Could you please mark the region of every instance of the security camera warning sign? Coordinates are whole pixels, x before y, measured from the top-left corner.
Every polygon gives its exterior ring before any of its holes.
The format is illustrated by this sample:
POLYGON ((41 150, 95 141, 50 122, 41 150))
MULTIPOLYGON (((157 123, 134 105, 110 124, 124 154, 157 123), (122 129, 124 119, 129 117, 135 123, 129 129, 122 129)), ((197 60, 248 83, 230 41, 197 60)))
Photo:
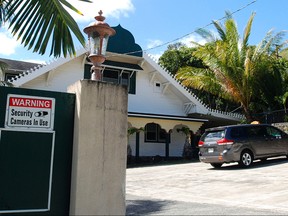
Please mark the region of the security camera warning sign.
POLYGON ((25 128, 44 129, 53 130, 54 123, 54 119, 55 99, 53 98, 40 97, 21 95, 15 95, 9 94, 7 100, 5 128, 25 128))

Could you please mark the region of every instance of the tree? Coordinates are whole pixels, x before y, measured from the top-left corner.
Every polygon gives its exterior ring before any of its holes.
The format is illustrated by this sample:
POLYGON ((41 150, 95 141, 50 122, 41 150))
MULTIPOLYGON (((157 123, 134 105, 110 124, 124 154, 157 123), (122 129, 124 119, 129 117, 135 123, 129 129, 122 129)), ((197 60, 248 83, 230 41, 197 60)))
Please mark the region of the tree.
MULTIPOLYGON (((185 44, 179 43, 168 45, 167 49, 159 59, 159 63, 170 72, 173 74, 177 74, 180 69, 191 68, 189 67, 198 68, 208 68, 204 64, 202 60, 194 56, 193 54, 197 49, 196 47, 188 48, 185 44)), ((235 110, 237 107, 237 105, 231 102, 220 97, 219 95, 210 93, 206 91, 196 89, 190 86, 189 87, 197 96, 200 99, 211 108, 214 109, 229 111, 235 110)))
POLYGON ((189 48, 183 44, 181 43, 176 43, 168 46, 167 49, 159 59, 159 63, 170 72, 175 75, 177 71, 182 67, 188 66, 199 67, 204 67, 204 66, 201 60, 197 58, 192 55, 193 52, 196 51, 196 48, 189 48))
POLYGON ((252 13, 245 28, 242 40, 239 36, 236 23, 227 11, 225 21, 223 25, 217 21, 212 21, 218 33, 219 37, 215 37, 212 32, 202 29, 197 32, 209 43, 202 45, 195 43, 197 50, 192 54, 197 58, 201 59, 207 68, 201 68, 189 67, 181 68, 177 75, 184 85, 199 89, 201 89, 238 103, 242 106, 245 116, 249 122, 253 120, 251 104, 261 97, 262 100, 268 98, 266 94, 268 89, 263 79, 268 76, 270 80, 278 77, 272 85, 276 88, 273 94, 275 103, 275 96, 279 95, 281 91, 281 85, 277 86, 281 81, 277 67, 277 59, 275 59, 275 53, 276 49, 286 44, 279 44, 283 36, 283 32, 274 35, 272 31, 268 32, 264 39, 256 46, 250 46, 248 42, 251 31, 253 20, 256 14, 252 13))
MULTIPOLYGON (((85 45, 85 39, 77 24, 72 17, 64 7, 65 6, 77 13, 82 15, 82 13, 74 7, 66 0, 51 0, 47 1, 41 0, 0 0, 0 24, 7 22, 9 23, 9 28, 17 39, 20 39, 22 44, 30 50, 31 48, 35 52, 37 52, 42 55, 45 53, 49 40, 51 40, 52 44, 50 54, 57 58, 63 54, 64 58, 68 55, 74 55, 76 53, 71 33, 72 32, 83 46, 85 45)), ((80 0, 78 1, 92 2, 88 0, 80 0)))

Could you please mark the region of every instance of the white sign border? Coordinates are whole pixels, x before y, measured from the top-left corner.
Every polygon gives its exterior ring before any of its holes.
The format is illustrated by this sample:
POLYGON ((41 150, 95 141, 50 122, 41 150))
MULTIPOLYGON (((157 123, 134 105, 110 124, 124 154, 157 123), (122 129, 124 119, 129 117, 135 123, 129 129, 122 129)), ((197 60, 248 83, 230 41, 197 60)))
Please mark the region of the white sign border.
POLYGON ((54 125, 55 107, 55 98, 48 97, 44 97, 29 95, 10 94, 7 94, 6 108, 5 119, 5 123, 4 127, 7 128, 19 128, 26 129, 41 130, 48 131, 46 130, 53 131, 54 129, 54 125), (8 125, 8 121, 9 105, 9 101, 10 97, 30 98, 37 99, 46 99, 52 100, 51 115, 51 126, 48 128, 41 127, 27 126, 18 126, 12 127, 8 125))
POLYGON ((55 140, 55 131, 47 131, 31 130, 19 129, 15 130, 6 128, 0 128, 0 141, 1 139, 1 132, 4 131, 26 132, 49 133, 53 134, 52 135, 51 158, 50 156, 50 173, 49 180, 48 199, 47 208, 45 209, 28 209, 10 210, 0 210, 0 214, 7 213, 17 213, 42 212, 46 212, 51 210, 51 200, 52 186, 53 174, 54 158, 55 140))

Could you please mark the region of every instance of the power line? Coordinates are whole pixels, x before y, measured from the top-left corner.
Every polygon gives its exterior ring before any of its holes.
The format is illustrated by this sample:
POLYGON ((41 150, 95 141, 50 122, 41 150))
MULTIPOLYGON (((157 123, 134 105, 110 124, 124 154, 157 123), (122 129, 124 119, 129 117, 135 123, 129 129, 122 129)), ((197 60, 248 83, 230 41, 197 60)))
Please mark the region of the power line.
MULTIPOLYGON (((213 25, 213 22, 211 22, 206 25, 202 27, 198 28, 195 30, 182 36, 167 42, 161 44, 144 50, 141 50, 129 52, 122 54, 116 54, 119 55, 125 55, 137 53, 142 52, 146 52, 150 50, 156 49, 160 47, 165 46, 169 44, 173 43, 191 35, 197 32, 197 30, 202 29, 204 29, 210 26, 211 25, 213 25)), ((259 0, 253 0, 253 1, 238 9, 230 13, 232 15, 237 13, 245 9, 251 5, 257 2, 259 0)), ((227 15, 220 18, 215 21, 220 21, 226 19, 227 17, 227 15)), ((110 55, 113 56, 115 55, 110 55)))

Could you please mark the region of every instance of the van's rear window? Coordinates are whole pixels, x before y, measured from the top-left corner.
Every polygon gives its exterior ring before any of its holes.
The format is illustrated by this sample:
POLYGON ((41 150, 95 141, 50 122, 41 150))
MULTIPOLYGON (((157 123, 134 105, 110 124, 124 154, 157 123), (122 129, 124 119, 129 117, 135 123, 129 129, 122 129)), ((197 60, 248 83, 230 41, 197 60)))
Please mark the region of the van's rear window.
POLYGON ((206 132, 203 138, 206 140, 207 139, 219 139, 224 138, 225 134, 224 130, 221 130, 217 131, 212 131, 206 132))

